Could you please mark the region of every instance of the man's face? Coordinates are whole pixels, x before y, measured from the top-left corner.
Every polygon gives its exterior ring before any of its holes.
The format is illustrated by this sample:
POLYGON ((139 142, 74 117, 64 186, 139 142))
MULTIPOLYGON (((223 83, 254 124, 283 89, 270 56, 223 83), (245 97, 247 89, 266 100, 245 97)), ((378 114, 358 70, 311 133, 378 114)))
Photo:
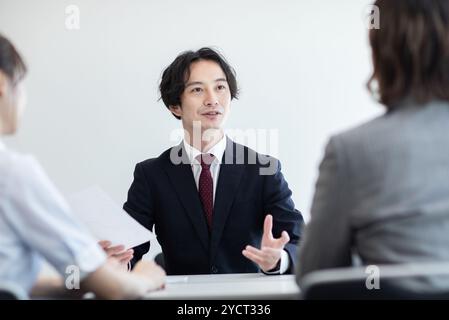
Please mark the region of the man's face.
POLYGON ((193 131, 193 122, 197 121, 201 123, 201 131, 204 132, 209 129, 222 129, 230 109, 231 95, 225 74, 221 68, 216 62, 208 60, 201 60, 190 64, 190 75, 185 85, 185 89, 181 96, 181 106, 176 106, 170 108, 173 113, 181 117, 184 129, 192 133, 193 131))

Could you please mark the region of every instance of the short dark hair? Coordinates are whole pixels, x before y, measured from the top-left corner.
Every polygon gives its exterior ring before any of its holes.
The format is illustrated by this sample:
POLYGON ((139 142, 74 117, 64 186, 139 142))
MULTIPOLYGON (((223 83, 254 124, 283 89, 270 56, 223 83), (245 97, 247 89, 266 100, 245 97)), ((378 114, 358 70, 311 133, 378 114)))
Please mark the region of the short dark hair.
MULTIPOLYGON (((167 108, 178 105, 181 106, 181 96, 185 89, 185 84, 190 75, 190 67, 192 63, 202 60, 207 60, 216 62, 222 69, 226 77, 231 95, 231 99, 238 99, 238 90, 235 71, 227 62, 223 56, 218 52, 208 47, 204 47, 196 51, 186 51, 177 56, 177 58, 164 70, 159 88, 160 90, 161 98, 167 108)), ((181 118, 173 114, 177 119, 181 118)))
POLYGON ((25 77, 27 70, 27 68, 22 58, 13 45, 9 40, 0 34, 0 70, 5 73, 14 85, 21 81, 25 77))
POLYGON ((373 73, 368 83, 368 87, 372 90, 373 81, 377 81, 380 102, 390 110, 394 109, 395 104, 408 97, 419 103, 423 104, 433 99, 449 100, 449 0, 402 0, 398 1, 386 0, 377 0, 374 4, 379 8, 380 16, 380 29, 370 29, 370 44, 372 49, 373 67, 373 73))

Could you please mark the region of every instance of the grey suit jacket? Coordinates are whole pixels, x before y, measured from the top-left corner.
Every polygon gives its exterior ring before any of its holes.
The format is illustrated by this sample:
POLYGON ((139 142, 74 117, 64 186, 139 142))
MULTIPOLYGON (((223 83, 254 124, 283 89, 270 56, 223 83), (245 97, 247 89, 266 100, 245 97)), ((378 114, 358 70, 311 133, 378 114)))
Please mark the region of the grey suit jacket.
MULTIPOLYGON (((330 138, 321 164, 311 211, 311 219, 306 228, 304 237, 299 249, 297 270, 298 282, 304 274, 315 270, 350 266, 352 253, 357 254, 364 265, 438 261, 449 261, 449 103, 435 101, 424 106, 404 104, 397 109, 356 128, 330 138)), ((429 279, 423 282, 404 284, 415 290, 432 289, 437 287, 449 289, 449 281, 436 281, 429 279)))

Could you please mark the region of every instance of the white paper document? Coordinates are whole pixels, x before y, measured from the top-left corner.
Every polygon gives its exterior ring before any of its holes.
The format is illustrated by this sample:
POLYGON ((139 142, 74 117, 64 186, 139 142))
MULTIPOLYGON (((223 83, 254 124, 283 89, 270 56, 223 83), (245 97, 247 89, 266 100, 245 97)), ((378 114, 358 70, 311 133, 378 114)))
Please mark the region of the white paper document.
POLYGON ((109 195, 104 192, 100 187, 93 186, 68 197, 68 202, 74 213, 93 235, 99 240, 108 240, 112 242, 112 245, 123 245, 128 249, 136 246, 148 241, 155 240, 155 235, 141 225, 112 200, 109 195))

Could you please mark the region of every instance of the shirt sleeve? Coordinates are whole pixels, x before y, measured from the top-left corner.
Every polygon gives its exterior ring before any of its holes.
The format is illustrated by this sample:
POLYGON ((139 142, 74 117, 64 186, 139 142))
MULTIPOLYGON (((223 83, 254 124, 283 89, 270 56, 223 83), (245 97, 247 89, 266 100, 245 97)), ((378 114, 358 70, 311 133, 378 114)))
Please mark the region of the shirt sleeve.
POLYGON ((6 217, 12 228, 17 234, 19 239, 32 250, 38 253, 51 264, 61 275, 65 274, 69 266, 79 268, 81 279, 101 266, 106 261, 106 256, 96 241, 76 219, 70 211, 66 202, 47 177, 41 167, 33 157, 27 156, 21 156, 13 165, 8 177, 7 194, 3 201, 6 217))

